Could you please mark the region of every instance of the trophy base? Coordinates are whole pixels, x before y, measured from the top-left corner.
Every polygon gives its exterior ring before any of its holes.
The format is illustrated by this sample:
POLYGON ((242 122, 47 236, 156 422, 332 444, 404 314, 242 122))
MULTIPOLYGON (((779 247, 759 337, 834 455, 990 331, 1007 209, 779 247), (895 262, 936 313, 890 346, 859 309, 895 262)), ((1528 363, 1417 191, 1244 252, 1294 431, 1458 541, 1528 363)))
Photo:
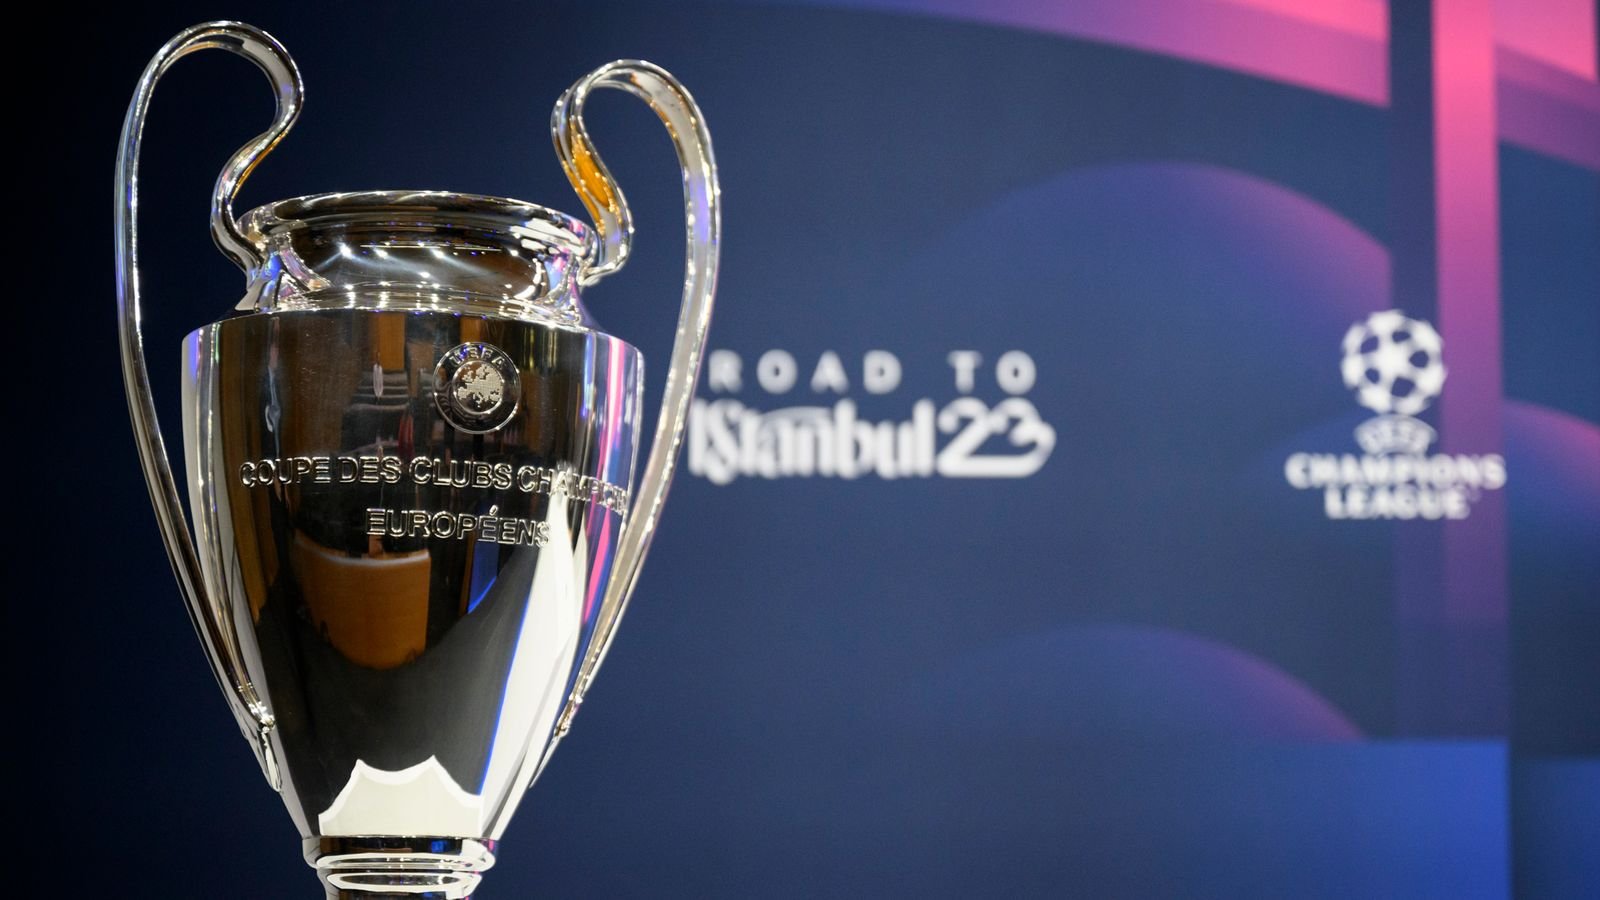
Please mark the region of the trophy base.
POLYGON ((467 900, 481 881, 481 873, 493 865, 495 841, 446 837, 386 836, 325 836, 303 840, 305 860, 314 867, 326 888, 328 900, 377 900, 384 897, 400 900, 467 900))

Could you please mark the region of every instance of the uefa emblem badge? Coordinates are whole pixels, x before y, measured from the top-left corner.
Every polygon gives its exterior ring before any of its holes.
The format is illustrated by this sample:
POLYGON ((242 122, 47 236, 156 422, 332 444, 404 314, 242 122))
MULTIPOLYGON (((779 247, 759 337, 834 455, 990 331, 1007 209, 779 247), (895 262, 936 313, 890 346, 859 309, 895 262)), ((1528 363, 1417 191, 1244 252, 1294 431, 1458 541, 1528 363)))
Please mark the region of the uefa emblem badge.
POLYGON ((439 360, 434 373, 434 397, 437 408, 448 422, 460 431, 477 434, 493 432, 504 426, 514 415, 520 403, 520 377, 516 366, 507 354, 492 345, 484 343, 464 343, 450 350, 439 360))

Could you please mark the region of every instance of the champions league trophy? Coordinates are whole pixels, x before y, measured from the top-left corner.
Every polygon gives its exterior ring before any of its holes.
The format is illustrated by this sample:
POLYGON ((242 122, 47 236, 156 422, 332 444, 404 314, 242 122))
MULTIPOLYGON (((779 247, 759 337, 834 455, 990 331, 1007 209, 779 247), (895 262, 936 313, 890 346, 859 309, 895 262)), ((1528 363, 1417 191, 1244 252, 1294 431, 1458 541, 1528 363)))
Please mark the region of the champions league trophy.
POLYGON ((719 194, 709 135, 693 99, 668 73, 645 61, 615 61, 582 78, 556 102, 551 125, 557 153, 596 226, 523 201, 440 192, 394 191, 329 194, 282 200, 235 219, 231 205, 242 181, 293 125, 303 102, 297 67, 274 38, 248 25, 220 21, 189 28, 158 51, 141 78, 122 132, 116 187, 121 355, 134 431, 162 533, 196 629, 239 725, 303 835, 304 854, 333 897, 468 897, 487 868, 519 797, 550 759, 603 660, 659 519, 699 369, 712 303, 719 242, 719 194), (140 138, 154 85, 175 60, 212 47, 247 57, 265 72, 278 96, 273 126, 230 158, 212 193, 211 235, 248 276, 248 290, 233 315, 188 335, 182 353, 184 432, 192 522, 186 524, 156 417, 141 339, 136 227, 140 138), (625 263, 633 231, 626 202, 584 130, 586 98, 601 87, 623 90, 647 102, 671 131, 683 173, 689 250, 683 301, 652 450, 634 486, 644 380, 639 350, 592 327, 578 294, 625 263))

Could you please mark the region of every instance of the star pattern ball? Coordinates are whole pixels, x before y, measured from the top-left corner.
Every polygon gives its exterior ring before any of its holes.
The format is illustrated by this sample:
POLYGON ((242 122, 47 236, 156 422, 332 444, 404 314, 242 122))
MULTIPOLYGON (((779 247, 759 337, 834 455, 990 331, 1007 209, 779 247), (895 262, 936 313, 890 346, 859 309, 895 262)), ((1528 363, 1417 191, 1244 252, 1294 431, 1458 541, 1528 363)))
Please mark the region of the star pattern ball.
POLYGON ((1372 314, 1349 329, 1343 340, 1343 360, 1341 369, 1345 385, 1356 392, 1361 405, 1378 413, 1412 416, 1419 414, 1440 394, 1446 375, 1442 359, 1442 338, 1429 322, 1408 318, 1395 309, 1372 314))

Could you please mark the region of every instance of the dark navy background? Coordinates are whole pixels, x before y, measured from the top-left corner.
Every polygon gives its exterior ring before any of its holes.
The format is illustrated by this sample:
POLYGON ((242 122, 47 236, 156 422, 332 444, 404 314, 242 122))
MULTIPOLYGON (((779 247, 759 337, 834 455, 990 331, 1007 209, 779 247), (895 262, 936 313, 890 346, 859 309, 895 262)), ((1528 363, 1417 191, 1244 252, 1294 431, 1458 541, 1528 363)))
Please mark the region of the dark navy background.
MULTIPOLYGON (((1391 306, 1434 319, 1431 300, 1393 296, 1391 247, 1405 244, 1391 110, 1331 93, 1107 42, 902 11, 748 4, 468 5, 177 6, 94 25, 83 50, 45 73, 44 182, 57 192, 52 296, 73 285, 62 315, 95 406, 60 440, 52 470, 23 488, 57 518, 21 568, 38 576, 21 612, 23 696, 43 834, 93 843, 92 851, 49 873, 69 896, 98 896, 181 857, 171 895, 309 896, 316 888, 289 820, 258 774, 209 677, 166 565, 127 427, 116 360, 111 255, 111 167, 125 105, 147 57, 183 25, 231 14, 269 29, 294 53, 309 86, 302 122, 246 186, 240 207, 331 189, 431 188, 509 196, 579 212, 548 143, 548 109, 562 88, 604 60, 644 56, 678 74, 705 110, 722 170, 726 243, 712 344, 744 360, 739 400, 758 409, 834 403, 806 385, 820 353, 839 353, 864 417, 901 421, 920 398, 957 398, 948 352, 981 352, 974 396, 999 402, 993 360, 1020 348, 1038 365, 1028 398, 1058 437, 1044 468, 1028 479, 741 478, 726 487, 681 474, 626 624, 574 731, 518 813, 481 897, 929 896, 1566 898, 1600 893, 1600 180, 1594 168, 1504 143, 1499 158, 1509 618, 1501 624, 1510 712, 1498 729, 1420 727, 1402 707, 1408 653, 1395 624, 1401 554, 1441 525, 1328 521, 1318 494, 1285 484, 1282 461, 1293 452, 1357 453, 1350 431, 1368 416, 1339 381, 1339 341, 1351 323, 1391 306), (779 397, 753 384, 756 358, 776 347, 796 356, 802 383, 779 397), (905 383, 881 398, 860 388, 861 353, 894 352, 905 383)), ((252 66, 221 53, 182 61, 157 90, 147 134, 141 215, 150 354, 175 434, 178 339, 238 301, 239 275, 211 246, 205 218, 211 181, 231 150, 270 120, 270 97, 252 66)), ((644 348, 655 386, 668 350, 682 267, 678 176, 669 145, 650 113, 618 93, 591 104, 596 141, 636 207, 637 257, 585 298, 607 328, 644 348)))

